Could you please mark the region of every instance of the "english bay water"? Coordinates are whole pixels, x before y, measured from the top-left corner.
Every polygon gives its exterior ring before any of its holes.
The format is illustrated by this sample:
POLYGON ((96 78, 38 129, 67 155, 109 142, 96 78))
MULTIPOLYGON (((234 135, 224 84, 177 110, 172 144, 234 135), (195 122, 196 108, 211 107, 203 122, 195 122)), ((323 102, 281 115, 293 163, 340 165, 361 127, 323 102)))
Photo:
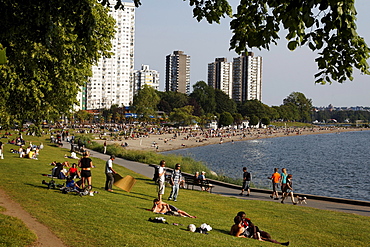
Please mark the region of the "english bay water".
POLYGON ((301 193, 333 197, 370 201, 370 131, 351 132, 298 136, 281 137, 246 141, 205 146, 164 152, 189 156, 197 160, 205 162, 207 166, 218 174, 223 174, 233 178, 242 178, 242 166, 247 166, 253 177, 253 181, 259 188, 271 188, 270 181, 266 177, 271 176, 274 167, 278 167, 280 172, 283 167, 287 168, 288 172, 293 174, 293 186, 296 193, 301 193))

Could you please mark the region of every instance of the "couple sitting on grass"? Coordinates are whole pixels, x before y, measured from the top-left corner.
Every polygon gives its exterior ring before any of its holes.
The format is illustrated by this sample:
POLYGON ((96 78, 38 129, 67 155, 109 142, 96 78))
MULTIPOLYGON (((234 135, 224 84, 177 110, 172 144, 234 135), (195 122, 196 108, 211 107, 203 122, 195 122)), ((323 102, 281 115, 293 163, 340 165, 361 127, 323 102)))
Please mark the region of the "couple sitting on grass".
POLYGON ((256 239, 260 241, 266 241, 283 245, 288 246, 290 242, 281 243, 273 239, 272 239, 270 234, 266 232, 261 230, 251 222, 249 218, 245 218, 246 215, 245 212, 240 211, 234 219, 235 224, 231 227, 230 234, 237 237, 246 238, 251 238, 256 239))
POLYGON ((153 200, 153 206, 151 210, 152 211, 155 213, 158 213, 168 215, 181 216, 185 217, 196 218, 196 216, 192 216, 187 213, 184 211, 178 209, 174 206, 163 202, 157 198, 153 200))

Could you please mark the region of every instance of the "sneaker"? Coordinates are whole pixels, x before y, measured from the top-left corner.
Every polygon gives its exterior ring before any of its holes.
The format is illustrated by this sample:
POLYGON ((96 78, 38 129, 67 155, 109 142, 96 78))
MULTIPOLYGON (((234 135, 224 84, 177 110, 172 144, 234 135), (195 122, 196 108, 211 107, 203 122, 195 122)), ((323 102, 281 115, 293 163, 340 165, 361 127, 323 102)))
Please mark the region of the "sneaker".
POLYGON ((177 202, 177 200, 175 199, 172 201, 177 202))
POLYGON ((285 202, 281 201, 282 204, 285 204, 283 203, 285 202))
POLYGON ((274 200, 279 200, 279 198, 274 198, 274 200))
POLYGON ((297 205, 297 203, 293 203, 293 205, 297 205))
POLYGON ((247 197, 251 196, 249 195, 251 194, 246 194, 247 197))
POLYGON ((272 194, 271 196, 270 194, 270 198, 273 198, 272 194))
POLYGON ((168 200, 172 200, 172 198, 168 198, 168 200))
POLYGON ((281 245, 288 246, 289 246, 290 242, 289 244, 289 241, 285 243, 281 243, 281 245))
POLYGON ((238 194, 241 196, 243 196, 243 193, 238 194))
POLYGON ((94 196, 93 192, 90 192, 89 194, 90 196, 94 196))

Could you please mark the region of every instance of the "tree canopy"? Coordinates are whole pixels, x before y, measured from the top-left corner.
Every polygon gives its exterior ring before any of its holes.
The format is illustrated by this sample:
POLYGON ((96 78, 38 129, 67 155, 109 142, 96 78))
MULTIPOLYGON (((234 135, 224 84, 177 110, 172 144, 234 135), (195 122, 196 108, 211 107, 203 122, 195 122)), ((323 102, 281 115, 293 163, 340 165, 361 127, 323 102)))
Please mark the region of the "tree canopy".
POLYGON ((110 56, 111 40, 114 36, 114 19, 108 15, 108 10, 94 0, 85 0, 77 1, 69 0, 47 1, 39 0, 26 2, 17 0, 5 0, 0 2, 0 15, 2 19, 0 23, 0 42, 6 49, 8 62, 0 67, 0 92, 2 96, 0 100, 0 113, 1 123, 5 125, 12 124, 16 121, 30 120, 39 123, 44 119, 50 119, 54 116, 69 112, 76 101, 76 97, 80 87, 86 82, 91 73, 91 66, 96 63, 101 56, 110 56))
MULTIPOLYGON (((220 23, 221 18, 231 17, 230 28, 233 34, 230 43, 230 49, 235 51, 239 54, 252 48, 269 49, 271 44, 276 44, 280 37, 280 29, 287 31, 285 38, 288 42, 287 49, 294 50, 300 46, 306 45, 313 51, 318 51, 318 56, 315 60, 320 71, 315 75, 317 83, 330 83, 336 81, 341 83, 348 79, 352 80, 353 68, 358 68, 363 74, 370 74, 368 62, 370 49, 363 38, 357 33, 356 20, 357 13, 354 4, 355 0, 241 0, 234 14, 228 0, 189 0, 189 5, 193 7, 193 17, 200 21, 205 20, 210 23, 220 23)), ((137 7, 141 4, 141 0, 133 0, 137 7)), ((116 0, 118 8, 122 0, 116 0)))
POLYGON ((297 92, 292 92, 288 97, 283 100, 283 104, 286 105, 291 106, 289 111, 293 111, 292 110, 291 108, 296 108, 298 112, 299 116, 297 120, 304 122, 310 122, 311 120, 312 105, 312 101, 311 99, 307 99, 303 93, 297 92))
POLYGON ((156 92, 152 87, 145 84, 138 92, 134 97, 132 107, 134 112, 141 116, 145 119, 147 119, 151 116, 155 116, 156 114, 157 109, 157 105, 160 101, 160 98, 156 92))

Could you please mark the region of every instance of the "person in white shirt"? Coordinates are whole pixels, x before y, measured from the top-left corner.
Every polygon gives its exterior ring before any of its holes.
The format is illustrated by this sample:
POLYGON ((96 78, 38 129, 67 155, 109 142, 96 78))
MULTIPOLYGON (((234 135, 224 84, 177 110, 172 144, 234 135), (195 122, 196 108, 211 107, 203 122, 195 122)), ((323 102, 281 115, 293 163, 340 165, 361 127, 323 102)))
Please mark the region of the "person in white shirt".
POLYGON ((108 192, 113 192, 112 185, 113 187, 114 180, 114 176, 112 175, 116 174, 116 173, 113 168, 113 160, 115 160, 115 156, 113 155, 111 155, 109 160, 106 162, 106 166, 105 171, 106 177, 105 190, 110 191, 108 192))
POLYGON ((158 171, 159 175, 158 186, 158 200, 161 201, 162 201, 162 197, 164 193, 165 189, 165 173, 166 171, 164 167, 165 167, 165 161, 163 160, 160 161, 160 166, 158 171))

